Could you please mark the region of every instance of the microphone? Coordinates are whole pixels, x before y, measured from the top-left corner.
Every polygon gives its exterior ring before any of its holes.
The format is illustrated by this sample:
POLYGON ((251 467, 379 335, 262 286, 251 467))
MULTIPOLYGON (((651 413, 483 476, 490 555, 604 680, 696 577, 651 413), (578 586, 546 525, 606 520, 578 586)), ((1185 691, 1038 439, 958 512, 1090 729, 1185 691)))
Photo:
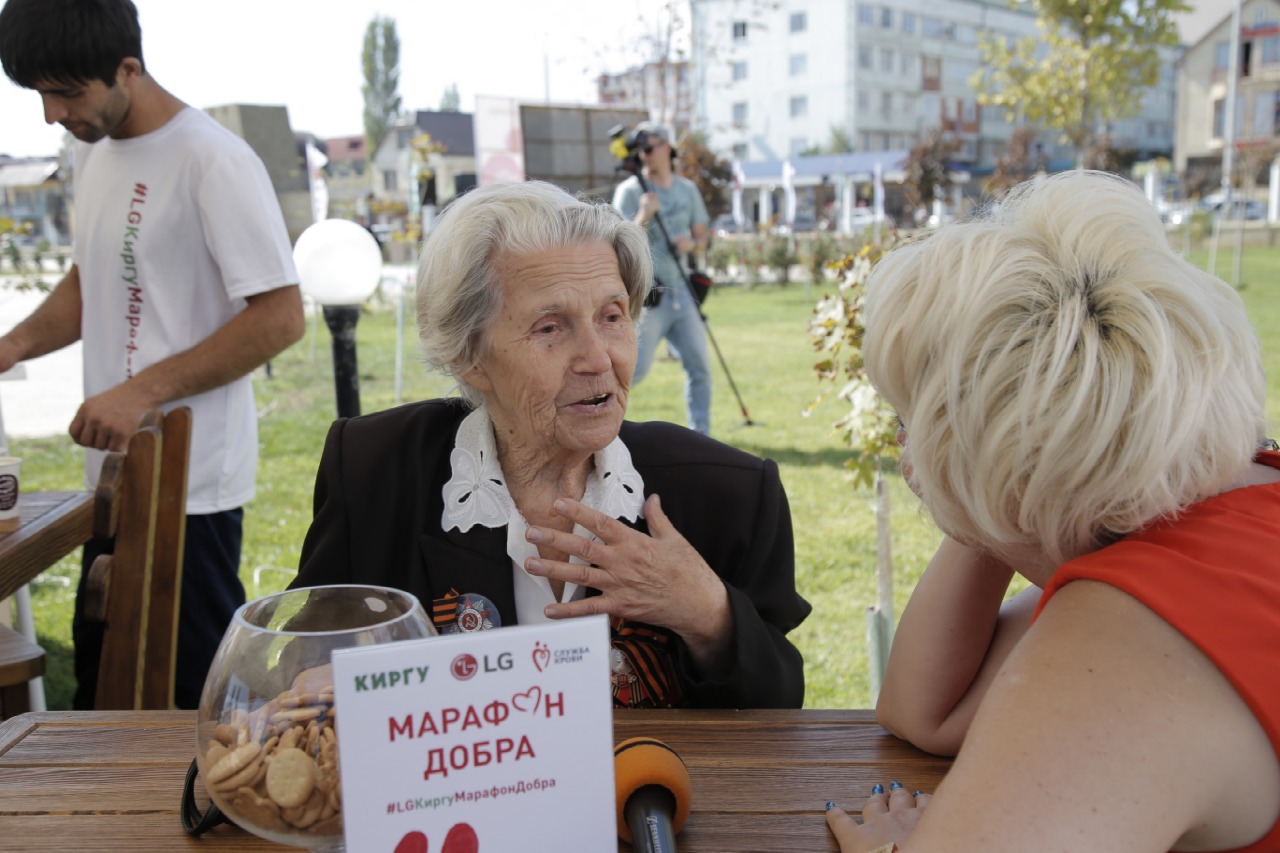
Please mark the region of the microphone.
POLYGON ((614 749, 615 763, 617 822, 619 838, 632 844, 636 853, 677 853, 675 835, 681 831, 689 815, 692 792, 692 783, 683 761, 671 747, 653 738, 637 737, 620 742, 614 749))

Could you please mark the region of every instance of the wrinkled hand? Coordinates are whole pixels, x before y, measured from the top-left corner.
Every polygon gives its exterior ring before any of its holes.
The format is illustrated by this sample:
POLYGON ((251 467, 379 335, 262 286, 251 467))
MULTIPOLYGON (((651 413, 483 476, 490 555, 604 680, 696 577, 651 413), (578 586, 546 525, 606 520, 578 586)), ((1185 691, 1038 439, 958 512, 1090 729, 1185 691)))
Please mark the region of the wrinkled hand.
POLYGON ((155 403, 143 395, 133 382, 126 382, 85 400, 78 410, 70 425, 68 432, 76 444, 101 450, 122 451, 126 450, 130 435, 136 430, 143 416, 155 403))
POLYGON ((826 819, 843 853, 865 853, 890 843, 903 844, 919 819, 930 798, 929 794, 912 795, 903 787, 891 788, 889 794, 877 793, 868 798, 862 809, 863 822, 860 826, 853 817, 837 806, 827 809, 826 819))
POLYGON ((597 536, 597 540, 546 528, 530 527, 526 536, 533 544, 579 557, 588 565, 535 558, 526 561, 526 568, 531 574, 599 589, 600 595, 547 607, 546 614, 553 619, 604 613, 671 629, 682 636, 692 649, 700 637, 727 640, 731 615, 723 582, 663 513, 656 493, 647 499, 644 510, 650 535, 631 529, 623 523, 571 499, 556 500, 554 510, 597 536))

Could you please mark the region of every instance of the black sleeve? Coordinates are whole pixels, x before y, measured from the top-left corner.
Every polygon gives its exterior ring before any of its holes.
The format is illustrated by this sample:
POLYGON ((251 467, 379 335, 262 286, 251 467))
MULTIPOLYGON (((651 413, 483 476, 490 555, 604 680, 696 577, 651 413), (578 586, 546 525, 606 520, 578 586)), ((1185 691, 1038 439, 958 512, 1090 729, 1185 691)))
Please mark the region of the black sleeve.
POLYGON ((803 659, 798 649, 784 636, 807 617, 811 608, 795 589, 793 536, 788 502, 775 463, 764 459, 755 502, 756 511, 748 529, 753 531, 748 548, 737 552, 737 565, 711 565, 726 585, 734 622, 734 662, 725 677, 712 681, 703 679, 683 642, 677 644, 677 668, 690 706, 733 708, 800 708, 804 698, 803 659))
POLYGON ((333 423, 328 433, 316 478, 313 503, 313 520, 304 540, 298 573, 290 588, 353 583, 350 532, 350 522, 342 475, 342 444, 346 419, 339 419, 333 423))

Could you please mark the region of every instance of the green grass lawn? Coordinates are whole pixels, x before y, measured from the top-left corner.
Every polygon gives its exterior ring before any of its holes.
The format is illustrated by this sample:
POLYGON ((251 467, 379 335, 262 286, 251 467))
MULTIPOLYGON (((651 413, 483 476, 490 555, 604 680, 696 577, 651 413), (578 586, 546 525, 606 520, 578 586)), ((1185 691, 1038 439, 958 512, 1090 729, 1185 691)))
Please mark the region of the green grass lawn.
MULTIPOLYGON (((778 462, 789 497, 795 531, 798 589, 815 606, 812 616, 791 636, 806 657, 807 708, 866 707, 869 703, 864 610, 875 601, 875 527, 871 492, 853 490, 843 463, 850 453, 828 427, 841 412, 832 402, 807 419, 800 412, 821 390, 811 368, 815 358, 805 329, 820 288, 790 287, 719 288, 706 304, 712 328, 753 422, 748 426, 718 364, 714 370, 713 434, 723 441, 778 462)), ((273 361, 270 379, 260 370, 256 378, 261 447, 257 497, 247 508, 241 574, 251 597, 282 589, 296 565, 311 513, 311 489, 326 430, 335 414, 328 332, 320 323, 305 339, 273 361)), ((31 587, 39 639, 50 655, 46 687, 50 708, 68 708, 73 687, 70 660, 70 618, 79 565, 77 554, 48 571, 31 587)), ((1273 424, 1280 420, 1280 248, 1247 250, 1241 291, 1261 338, 1270 382, 1268 417, 1273 424)), ((366 413, 395 405, 396 311, 390 306, 366 312, 358 327, 362 404, 366 413)), ((899 478, 891 480, 896 607, 899 612, 940 537, 899 478)), ((81 452, 65 438, 11 439, 11 452, 24 458, 24 487, 33 490, 80 488, 81 452)), ((632 391, 629 418, 684 423, 683 375, 677 363, 659 359, 645 382, 632 391)), ((402 401, 442 395, 450 387, 442 378, 426 374, 417 360, 412 327, 404 331, 402 401)), ((1232 255, 1229 248, 1218 253, 1218 275, 1231 275, 1232 255)), ((1203 265, 1206 255, 1199 251, 1191 259, 1203 265)))

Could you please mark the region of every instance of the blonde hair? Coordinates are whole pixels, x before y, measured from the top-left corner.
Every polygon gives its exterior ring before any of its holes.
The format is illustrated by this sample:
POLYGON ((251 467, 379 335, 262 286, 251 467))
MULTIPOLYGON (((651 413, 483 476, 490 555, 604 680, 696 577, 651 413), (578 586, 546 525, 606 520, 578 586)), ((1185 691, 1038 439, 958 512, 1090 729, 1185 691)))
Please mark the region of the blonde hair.
POLYGON ((652 281, 652 265, 647 237, 640 227, 625 219, 609 204, 584 201, 547 182, 501 183, 473 189, 447 206, 424 245, 417 271, 416 317, 422 355, 428 366, 455 378, 461 395, 475 405, 482 402, 482 395, 461 378, 480 359, 485 345, 485 331, 500 310, 502 290, 495 266, 500 256, 518 256, 585 244, 610 245, 617 256, 620 274, 628 293, 631 318, 638 320, 652 281))
POLYGON ((913 478, 926 505, 944 533, 1008 559, 1033 547, 1056 565, 1228 488, 1245 471, 1264 432, 1265 385, 1258 343, 1237 293, 1223 281, 1191 265, 1172 251, 1158 216, 1140 192, 1127 181, 1103 173, 1071 172, 1024 183, 987 221, 953 224, 921 242, 889 253, 873 272, 867 288, 864 356, 871 381, 905 421, 913 478))

